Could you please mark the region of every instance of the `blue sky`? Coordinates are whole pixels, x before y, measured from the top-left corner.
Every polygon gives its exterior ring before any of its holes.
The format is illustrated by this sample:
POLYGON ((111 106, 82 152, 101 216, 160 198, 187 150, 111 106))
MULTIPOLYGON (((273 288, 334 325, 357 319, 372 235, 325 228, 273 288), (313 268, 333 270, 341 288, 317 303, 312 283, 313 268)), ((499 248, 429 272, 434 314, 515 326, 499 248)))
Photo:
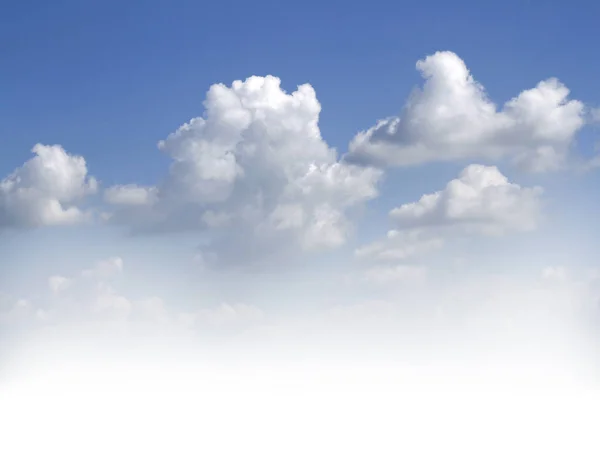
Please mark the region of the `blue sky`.
POLYGON ((5 1, 0 16, 0 390, 2 396, 0 473, 87 473, 91 468, 109 473, 259 473, 374 473, 524 473, 599 473, 594 444, 598 430, 597 385, 600 380, 600 219, 600 118, 599 3, 588 1, 507 0, 502 2, 421 0, 399 2, 108 0, 5 1))
MULTIPOLYGON (((106 184, 133 181, 154 183, 168 165, 168 160, 157 149, 155 143, 186 120, 201 113, 204 93, 211 84, 257 75, 273 74, 281 78, 287 91, 306 81, 313 85, 324 108, 319 123, 326 141, 343 151, 354 134, 380 118, 397 113, 419 78, 413 66, 416 60, 437 50, 452 50, 462 57, 495 102, 501 103, 543 78, 557 76, 571 89, 573 96, 591 105, 600 104, 596 82, 600 67, 590 56, 598 37, 596 20, 600 7, 593 2, 548 2, 515 0, 503 2, 445 1, 371 2, 369 8, 345 2, 304 2, 292 5, 282 2, 230 2, 226 4, 185 1, 62 1, 50 3, 31 1, 8 3, 1 20, 1 96, 2 170, 5 174, 27 159, 33 143, 59 143, 73 152, 86 156, 95 175, 106 184)), ((583 135, 582 146, 590 149, 589 133, 583 135)))
MULTIPOLYGON (((88 207, 103 206, 103 192, 116 184, 135 184, 141 187, 161 184, 173 160, 156 145, 193 117, 203 116, 206 93, 213 84, 269 75, 281 78, 281 87, 290 94, 301 84, 310 83, 322 108, 318 124, 324 141, 342 156, 357 133, 372 128, 379 120, 400 114, 411 92, 425 83, 414 65, 438 51, 452 51, 459 57, 498 107, 547 78, 556 77, 571 90, 568 98, 580 101, 587 109, 600 106, 600 63, 594 60, 600 6, 592 2, 507 1, 494 3, 429 1, 352 3, 344 2, 283 2, 107 1, 57 1, 52 3, 25 1, 6 4, 0 23, 0 176, 4 178, 34 155, 29 151, 36 143, 61 145, 69 154, 85 156, 88 172, 100 181, 99 191, 87 200, 88 207)), ((393 225, 388 215, 395 206, 418 201, 423 194, 441 190, 469 164, 484 162, 473 150, 465 160, 450 160, 407 167, 385 166, 377 197, 361 197, 359 208, 351 218, 354 229, 341 246, 318 255, 297 253, 289 264, 274 266, 273 274, 234 275, 206 278, 193 259, 201 239, 195 230, 147 236, 121 215, 120 227, 107 227, 97 223, 74 227, 8 228, 0 233, 0 254, 7 270, 0 275, 1 291, 16 298, 29 294, 41 304, 48 275, 72 275, 110 256, 123 256, 129 273, 122 286, 133 296, 159 294, 175 306, 210 305, 223 299, 257 300, 265 307, 280 301, 316 306, 359 296, 339 283, 357 271, 353 251, 382 239, 393 225), (297 297, 309 292, 313 299, 297 297)), ((423 261, 424 266, 439 258, 446 271, 453 261, 475 256, 474 269, 506 272, 517 267, 531 274, 546 266, 596 267, 599 256, 595 244, 600 236, 594 213, 600 194, 597 170, 532 173, 511 165, 509 156, 495 163, 508 181, 526 188, 543 186, 546 210, 542 224, 532 231, 492 240, 447 237, 449 253, 423 261)), ((586 124, 569 138, 569 158, 592 159, 598 134, 594 124, 586 124)), ((507 220, 521 208, 517 207, 501 218, 507 220)))
MULTIPOLYGON (((67 150, 86 156, 94 175, 107 184, 133 181, 153 183, 168 167, 168 159, 156 149, 156 143, 189 118, 202 114, 203 95, 211 84, 271 73, 281 78, 285 89, 290 90, 307 81, 314 86, 323 108, 319 125, 327 142, 344 152, 353 134, 370 126, 376 119, 397 113, 420 77, 413 67, 417 59, 438 50, 452 50, 461 56, 498 105, 544 78, 556 76, 570 88, 573 96, 591 105, 600 104, 596 81, 600 67, 591 57, 598 33, 595 20, 600 10, 593 2, 558 2, 514 1, 487 3, 473 1, 375 2, 366 7, 345 2, 304 2, 292 5, 282 2, 230 2, 226 4, 185 1, 115 2, 115 1, 13 2, 5 8, 1 24, 0 85, 2 152, 1 172, 7 173, 27 159, 33 143, 61 143, 67 150)), ((589 132, 581 137, 582 147, 589 151, 591 141, 589 132)), ((401 184, 409 190, 412 177, 401 184)))
POLYGON ((596 82, 600 67, 592 58, 597 36, 596 20, 600 7, 591 2, 543 2, 529 1, 485 2, 467 1, 371 2, 368 7, 345 2, 255 2, 131 1, 84 1, 35 2, 12 2, 5 7, 2 19, 1 89, 2 168, 5 172, 25 160, 33 143, 62 143, 66 148, 89 157, 96 175, 108 182, 140 180, 137 164, 143 164, 145 179, 152 182, 165 168, 165 162, 154 144, 189 118, 200 114, 204 93, 211 84, 257 75, 273 74, 282 78, 284 88, 291 90, 306 81, 313 85, 323 106, 321 129, 329 143, 344 150, 350 137, 378 118, 397 113, 411 89, 420 80, 414 68, 415 60, 438 50, 450 50, 460 54, 497 104, 546 77, 557 76, 585 103, 600 104, 596 82))

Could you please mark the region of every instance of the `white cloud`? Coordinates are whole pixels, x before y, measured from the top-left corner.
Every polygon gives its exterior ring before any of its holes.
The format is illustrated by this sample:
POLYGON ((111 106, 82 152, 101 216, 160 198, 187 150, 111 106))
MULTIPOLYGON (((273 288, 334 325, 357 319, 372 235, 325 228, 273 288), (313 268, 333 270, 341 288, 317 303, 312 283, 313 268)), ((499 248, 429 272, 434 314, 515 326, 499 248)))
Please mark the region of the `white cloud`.
POLYGON ((103 280, 114 276, 122 272, 124 263, 122 258, 118 256, 99 261, 91 268, 83 270, 81 274, 85 277, 103 280))
POLYGON ((5 295, 0 310, 0 322, 7 323, 19 326, 20 324, 30 322, 32 321, 43 322, 48 319, 48 314, 44 309, 40 308, 32 301, 26 298, 12 299, 5 295))
POLYGON ((67 334, 72 334, 71 330, 78 328, 100 333, 118 331, 121 336, 126 331, 132 336, 143 334, 158 336, 174 330, 182 336, 193 335, 202 336, 217 333, 240 333, 265 322, 265 314, 258 306, 238 302, 230 303, 225 301, 215 306, 189 306, 184 310, 174 308, 158 295, 132 297, 121 288, 122 282, 114 277, 124 274, 123 258, 112 257, 98 262, 93 266, 68 277, 56 275, 48 277, 48 288, 53 298, 45 298, 42 292, 31 291, 23 298, 17 299, 0 293, 0 323, 29 324, 37 321, 42 324, 46 322, 56 329, 67 329, 67 334))
POLYGON ((450 181, 442 190, 422 196, 418 201, 404 204, 390 211, 390 217, 395 228, 388 231, 386 237, 355 249, 354 256, 367 263, 379 263, 375 268, 366 271, 366 280, 377 281, 403 279, 407 270, 421 269, 414 264, 394 267, 391 263, 395 261, 414 261, 426 254, 438 251, 461 236, 501 236, 513 232, 526 232, 535 230, 541 218, 541 199, 542 189, 538 187, 526 188, 510 182, 495 166, 470 165, 460 172, 459 177, 450 181))
POLYGON ((104 199, 107 203, 115 205, 141 206, 150 204, 154 202, 156 198, 156 189, 152 187, 142 187, 135 185, 127 185, 125 186, 115 186, 107 189, 104 193, 104 199))
POLYGON ((102 318, 119 319, 127 319, 131 314, 133 306, 132 302, 126 297, 120 294, 111 286, 103 282, 99 282, 96 286, 95 296, 91 302, 91 313, 102 318))
POLYGON ((97 189, 97 181, 89 175, 84 157, 69 154, 59 145, 49 146, 38 144, 31 151, 36 155, 0 182, 0 227, 31 227, 74 224, 84 220, 89 216, 76 206, 85 196, 95 193, 97 189))
MULTIPOLYGON (((134 306, 138 303, 125 296, 115 288, 116 281, 115 277, 123 272, 123 259, 119 257, 112 257, 107 259, 99 261, 93 266, 70 276, 52 275, 47 280, 49 291, 52 297, 48 299, 42 292, 30 291, 30 295, 22 300, 28 305, 21 305, 18 312, 24 320, 39 319, 41 315, 47 320, 55 323, 74 322, 85 324, 91 321, 100 321, 110 319, 125 320, 133 315, 134 306)), ((12 314, 16 313, 13 308, 12 314)))
POLYGON ((365 281, 379 285, 396 284, 410 284, 421 283, 425 281, 427 274, 427 270, 424 266, 402 265, 396 265, 394 266, 378 266, 370 268, 365 272, 364 277, 365 281))
POLYGON ((413 229, 411 230, 390 230, 387 234, 386 239, 375 242, 361 247, 355 251, 355 256, 359 258, 366 258, 384 261, 390 261, 406 259, 418 256, 422 254, 441 249, 445 243, 442 237, 430 237, 425 234, 422 229, 413 229))
POLYGON ((510 231, 529 231, 535 229, 539 219, 541 205, 540 200, 542 189, 538 187, 528 188, 511 183, 495 166, 471 165, 463 170, 457 179, 451 180, 443 190, 423 195, 419 201, 406 204, 392 210, 389 214, 400 228, 418 228, 430 226, 460 226, 466 229, 475 230, 487 234, 500 234, 510 231))
POLYGON ((278 300, 277 307, 266 312, 251 303, 241 303, 231 299, 234 294, 223 295, 222 304, 198 304, 164 300, 159 296, 134 296, 125 292, 118 280, 107 282, 96 274, 83 277, 81 272, 65 277, 73 281, 69 288, 46 300, 38 301, 39 292, 34 289, 22 295, 22 302, 8 301, 1 312, 3 330, 9 325, 24 322, 32 328, 67 338, 108 338, 107 343, 122 341, 121 336, 133 343, 151 340, 169 345, 171 336, 192 342, 214 344, 225 351, 230 348, 242 355, 247 351, 265 351, 284 356, 290 350, 300 356, 307 350, 312 355, 348 355, 353 357, 397 354, 408 361, 423 358, 461 358, 465 351, 475 358, 497 350, 514 357, 518 348, 527 352, 534 342, 544 351, 564 336, 567 344, 576 343, 579 333, 590 335, 586 314, 597 314, 598 279, 560 268, 543 271, 538 268, 532 278, 512 272, 498 277, 478 271, 467 276, 418 265, 385 263, 368 267, 350 283, 341 300, 333 294, 311 311, 297 310, 300 301, 314 299, 310 292, 291 293, 278 300), (542 276, 559 276, 563 274, 576 277, 571 280, 543 279, 542 276), (51 324, 45 326, 42 319, 51 324))
POLYGON ((196 312, 190 312, 180 316, 180 319, 186 318, 189 324, 205 328, 207 326, 221 331, 226 330, 242 330, 255 325, 261 324, 265 318, 264 312, 258 307, 251 305, 237 303, 233 304, 223 303, 215 307, 202 309, 196 312))
POLYGON ((217 228, 226 226, 231 223, 232 215, 225 212, 216 212, 209 210, 203 213, 202 218, 203 222, 210 228, 217 228))
POLYGON ((172 315, 165 301, 161 297, 153 296, 133 302, 132 307, 132 311, 138 321, 144 321, 152 323, 167 323, 171 320, 172 315))
POLYGON ((568 279, 568 273, 565 267, 561 266, 547 266, 542 271, 542 277, 544 281, 566 282, 568 279))
POLYGON ((381 171, 337 162, 336 150, 330 148, 321 137, 318 123, 321 107, 311 86, 306 84, 289 94, 282 90, 278 77, 250 77, 245 81, 235 81, 230 87, 220 84, 211 87, 204 103, 206 115, 191 120, 159 144, 160 148, 174 159, 168 174, 158 187, 145 188, 132 185, 110 188, 105 195, 106 201, 115 206, 112 215, 107 215, 108 221, 141 230, 157 231, 193 229, 218 229, 219 234, 210 240, 202 252, 223 260, 238 261, 292 246, 301 249, 331 248, 343 244, 352 228, 348 214, 350 209, 375 197, 381 171))
POLYGON ((474 80, 462 59, 452 52, 436 52, 416 64, 425 81, 423 88, 415 91, 399 116, 385 119, 367 131, 359 133, 351 142, 346 160, 383 165, 408 165, 434 161, 510 159, 521 166, 532 171, 555 170, 563 165, 575 136, 585 123, 585 108, 581 102, 568 99, 569 90, 555 78, 541 81, 534 88, 524 91, 506 103, 500 110, 486 96, 483 86, 474 80))
POLYGON ((69 289, 72 283, 72 280, 68 278, 59 275, 55 275, 50 277, 48 281, 49 286, 52 292, 57 295, 69 289))

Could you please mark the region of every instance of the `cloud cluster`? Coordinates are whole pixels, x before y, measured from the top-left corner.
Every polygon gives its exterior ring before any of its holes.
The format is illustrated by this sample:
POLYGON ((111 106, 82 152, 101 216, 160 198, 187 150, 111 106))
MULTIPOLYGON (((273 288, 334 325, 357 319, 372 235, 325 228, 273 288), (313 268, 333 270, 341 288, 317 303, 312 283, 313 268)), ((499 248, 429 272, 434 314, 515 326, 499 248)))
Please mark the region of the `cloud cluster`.
MULTIPOLYGON (((189 121, 158 144, 160 149, 173 160, 161 181, 147 187, 134 183, 113 185, 103 191, 102 223, 121 226, 134 233, 196 231, 201 243, 196 259, 207 266, 222 267, 298 255, 302 252, 338 248, 347 242, 359 209, 379 194, 378 187, 386 167, 437 161, 464 160, 482 164, 469 165, 443 189, 398 207, 390 213, 396 227, 384 239, 357 249, 357 256, 385 262, 412 258, 442 248, 449 230, 491 234, 532 230, 539 221, 542 188, 525 188, 511 182, 494 166, 484 160, 510 159, 536 172, 561 167, 576 135, 588 117, 595 118, 597 110, 586 111, 581 102, 569 99, 569 90, 555 78, 544 81, 512 98, 500 110, 488 99, 482 86, 474 80, 464 62, 453 52, 438 52, 416 63, 426 83, 412 95, 400 116, 385 119, 353 139, 343 159, 323 140, 319 127, 321 106, 311 85, 303 84, 290 94, 283 90, 278 77, 253 77, 227 85, 217 83, 210 88, 204 102, 204 114, 189 121)), ((0 182, 0 228, 78 224, 93 216, 83 199, 96 192, 99 184, 88 172, 84 157, 68 154, 62 147, 36 144, 34 157, 0 182)), ((54 280, 55 293, 65 291, 70 283, 54 280)), ((591 168, 596 164, 592 159, 584 167, 591 168)))
POLYGON ((527 188, 510 182, 496 167, 474 164, 463 169, 458 178, 451 180, 444 189, 422 196, 418 201, 404 204, 393 209, 389 213, 394 225, 384 238, 356 249, 355 256, 365 262, 377 264, 366 271, 366 277, 372 282, 388 282, 396 277, 415 277, 409 280, 421 280, 425 274, 422 267, 399 265, 394 261, 414 260, 425 254, 440 250, 448 240, 460 236, 476 235, 499 236, 514 232, 527 232, 536 229, 541 219, 541 197, 543 190, 539 187, 527 188))
POLYGON ((359 134, 352 140, 346 159, 351 162, 371 163, 381 166, 400 166, 435 161, 510 159, 521 166, 532 171, 545 171, 559 168, 563 165, 575 136, 585 123, 585 107, 580 101, 567 99, 570 91, 556 79, 541 81, 534 88, 524 91, 509 101, 500 109, 486 96, 483 86, 474 79, 463 60, 454 53, 445 51, 436 53, 417 62, 417 67, 425 81, 423 87, 413 93, 399 116, 382 120, 373 127, 359 134))
POLYGON ((133 298, 119 288, 125 273, 123 258, 111 257, 97 262, 92 266, 69 276, 55 274, 47 278, 47 292, 36 290, 16 299, 0 295, 0 323, 16 325, 38 325, 42 328, 46 325, 68 328, 93 328, 98 331, 111 331, 128 332, 133 336, 141 331, 159 332, 174 331, 211 334, 218 333, 238 333, 249 327, 262 324, 265 318, 263 311, 250 304, 224 302, 214 307, 189 308, 185 311, 175 310, 160 296, 152 295, 133 298))
POLYGON ((290 95, 282 90, 278 77, 250 77, 245 81, 234 81, 230 88, 220 83, 211 87, 204 102, 205 116, 192 119, 160 143, 159 147, 173 159, 168 175, 159 186, 145 188, 132 184, 113 187, 105 191, 105 200, 115 207, 109 221, 140 230, 156 231, 190 229, 210 231, 213 237, 204 250, 207 258, 225 259, 269 252, 282 245, 294 244, 305 250, 337 247, 344 243, 350 230, 347 211, 377 196, 377 184, 382 172, 372 168, 356 166, 338 162, 336 152, 322 140, 318 124, 321 107, 311 86, 303 85, 290 95))
POLYGON ((80 223, 88 218, 88 214, 77 206, 80 201, 97 190, 97 181, 89 175, 84 157, 69 154, 59 145, 49 146, 38 144, 31 151, 36 155, 0 182, 0 228, 15 227, 38 227, 80 223))

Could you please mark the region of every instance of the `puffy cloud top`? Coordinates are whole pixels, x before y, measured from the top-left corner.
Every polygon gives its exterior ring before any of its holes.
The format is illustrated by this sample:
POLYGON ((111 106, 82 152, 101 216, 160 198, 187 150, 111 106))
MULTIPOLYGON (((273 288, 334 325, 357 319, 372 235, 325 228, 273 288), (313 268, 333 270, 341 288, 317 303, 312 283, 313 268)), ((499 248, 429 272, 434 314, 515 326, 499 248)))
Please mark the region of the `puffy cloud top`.
POLYGON ((87 195, 95 193, 97 189, 97 181, 89 175, 84 157, 70 155, 59 145, 49 146, 38 144, 32 150, 35 156, 0 182, 0 227, 33 227, 79 223, 86 218, 86 214, 75 204, 87 195))
POLYGON ((400 227, 418 227, 434 225, 463 225, 476 227, 484 232, 499 233, 510 230, 525 231, 534 229, 539 218, 541 187, 525 188, 511 182, 495 167, 474 164, 465 168, 457 179, 451 180, 443 190, 423 195, 419 201, 406 204, 392 210, 390 214, 400 227))
POLYGON ((423 88, 415 91, 399 116, 385 119, 367 131, 359 133, 351 142, 346 160, 386 165, 408 165, 434 161, 497 159, 507 158, 532 171, 542 171, 559 168, 563 164, 574 137, 585 123, 585 108, 581 102, 567 99, 570 91, 556 79, 541 81, 533 88, 525 91, 508 101, 500 111, 486 96, 483 86, 474 80, 463 60, 454 53, 446 51, 436 53, 417 62, 417 68, 425 80, 423 88))
POLYGON ((237 260, 291 245, 306 249, 340 246, 344 243, 350 229, 347 210, 376 196, 381 171, 368 167, 361 167, 339 162, 335 151, 322 139, 318 124, 321 107, 311 86, 303 85, 290 95, 282 90, 278 77, 249 77, 246 81, 234 81, 230 88, 220 83, 211 87, 204 102, 205 114, 190 121, 159 143, 159 147, 174 159, 168 174, 159 186, 146 188, 135 185, 116 186, 106 191, 104 199, 115 207, 110 221, 131 226, 135 229, 157 231, 188 229, 211 230, 219 236, 205 246, 206 259, 237 260))

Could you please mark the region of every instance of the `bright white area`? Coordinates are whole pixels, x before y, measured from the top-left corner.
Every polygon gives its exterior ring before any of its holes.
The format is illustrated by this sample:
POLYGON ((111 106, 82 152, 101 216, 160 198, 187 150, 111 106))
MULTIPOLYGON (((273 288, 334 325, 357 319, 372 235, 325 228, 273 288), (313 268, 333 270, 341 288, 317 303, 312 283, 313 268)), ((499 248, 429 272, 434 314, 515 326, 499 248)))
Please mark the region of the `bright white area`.
POLYGON ((327 365, 303 363, 262 365, 256 362, 212 363, 207 356, 181 359, 175 352, 135 357, 113 352, 109 360, 82 351, 79 359, 51 358, 3 381, 0 392, 0 473, 15 475, 30 474, 300 474, 600 474, 597 450, 600 433, 599 393, 578 387, 516 385, 490 369, 488 378, 466 378, 469 368, 327 365))

